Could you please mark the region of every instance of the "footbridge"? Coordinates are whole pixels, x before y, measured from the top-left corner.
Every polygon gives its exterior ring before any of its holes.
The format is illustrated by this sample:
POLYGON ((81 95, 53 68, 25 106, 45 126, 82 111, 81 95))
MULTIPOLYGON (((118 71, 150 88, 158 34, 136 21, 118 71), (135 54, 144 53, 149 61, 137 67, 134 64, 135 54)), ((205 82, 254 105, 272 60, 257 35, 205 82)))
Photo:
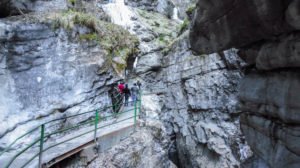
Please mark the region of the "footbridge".
POLYGON ((2 151, 0 153, 0 168, 17 168, 34 167, 45 168, 50 167, 71 156, 87 148, 92 148, 98 152, 102 152, 116 144, 122 139, 130 135, 139 123, 139 115, 141 111, 141 92, 140 92, 138 101, 133 102, 129 102, 129 106, 125 106, 122 94, 116 92, 116 94, 112 96, 116 103, 115 104, 90 111, 55 119, 41 124, 20 136, 16 139, 2 151), (76 118, 89 115, 89 119, 83 122, 78 122, 77 124, 47 132, 49 125, 61 121, 71 120, 76 121, 76 118), (26 143, 27 145, 19 149, 18 143, 21 142, 24 137, 29 137, 36 131, 38 131, 40 136, 34 139, 32 142, 26 143), (113 114, 105 116, 99 115, 106 110, 114 111, 113 114), (12 149, 18 149, 20 150, 10 150, 12 149))

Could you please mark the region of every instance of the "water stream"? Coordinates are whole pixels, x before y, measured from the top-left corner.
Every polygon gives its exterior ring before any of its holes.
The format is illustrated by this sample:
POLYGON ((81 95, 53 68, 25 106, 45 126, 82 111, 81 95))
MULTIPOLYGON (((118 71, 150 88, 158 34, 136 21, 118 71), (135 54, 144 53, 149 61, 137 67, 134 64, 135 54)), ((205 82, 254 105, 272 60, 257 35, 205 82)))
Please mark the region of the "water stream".
POLYGON ((105 12, 111 17, 112 23, 119 25, 123 27, 132 33, 136 33, 132 30, 134 23, 134 21, 130 19, 135 16, 134 12, 127 6, 125 5, 124 0, 110 0, 108 4, 105 4, 102 6, 105 12))
MULTIPOLYGON (((111 18, 112 23, 119 25, 128 30, 130 33, 135 34, 135 33, 133 30, 134 24, 135 26, 137 21, 131 18, 135 18, 137 17, 135 13, 131 7, 125 5, 125 4, 124 0, 110 0, 109 3, 102 5, 102 7, 104 10, 111 18)), ((183 21, 179 19, 178 14, 178 9, 175 7, 174 6, 172 19, 178 21, 178 22, 182 22, 183 21)), ((135 69, 138 61, 138 58, 137 56, 134 62, 134 67, 135 69)))

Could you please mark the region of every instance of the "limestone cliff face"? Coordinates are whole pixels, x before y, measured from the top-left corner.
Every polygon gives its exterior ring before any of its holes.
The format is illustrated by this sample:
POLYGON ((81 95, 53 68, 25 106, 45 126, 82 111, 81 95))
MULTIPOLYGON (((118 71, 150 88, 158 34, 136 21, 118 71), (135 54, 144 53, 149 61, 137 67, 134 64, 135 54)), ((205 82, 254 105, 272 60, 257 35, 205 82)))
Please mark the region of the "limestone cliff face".
POLYGON ((162 57, 161 68, 155 72, 151 71, 146 72, 140 75, 144 80, 147 85, 148 94, 159 98, 161 107, 159 114, 159 118, 165 123, 169 135, 174 142, 174 146, 171 147, 170 156, 180 167, 231 167, 240 166, 243 161, 252 156, 252 152, 245 142, 239 127, 239 120, 238 116, 240 111, 235 108, 237 104, 237 92, 240 79, 244 76, 241 68, 245 67, 246 63, 237 56, 237 50, 233 49, 218 54, 216 53, 208 55, 196 55, 192 53, 187 32, 174 42, 165 56, 162 57))
POLYGON ((175 15, 177 15, 179 19, 184 20, 187 16, 186 11, 195 4, 196 0, 125 0, 125 3, 130 6, 139 8, 140 9, 149 11, 153 11, 169 16, 170 18, 175 15), (176 10, 173 9, 176 8, 176 10))
MULTIPOLYGON (((106 55, 96 43, 90 42, 82 42, 75 37, 75 32, 71 35, 64 29, 58 29, 53 32, 53 24, 47 23, 19 23, 7 21, 2 21, 1 26, 4 30, 1 39, 0 63, 1 67, 0 72, 1 94, 0 99, 1 121, 1 129, 0 133, 1 141, 1 145, 7 145, 12 137, 20 136, 20 131, 25 130, 41 122, 54 118, 86 111, 111 103, 109 92, 115 80, 115 76, 113 72, 98 73, 98 69, 103 66, 106 55)), ((83 28, 81 31, 89 31, 83 28)))
MULTIPOLYGON (((70 19, 75 12, 69 11, 53 13, 39 13, 36 11, 29 14, 4 18, 0 20, 0 109, 1 113, 0 118, 0 148, 4 148, 19 136, 40 123, 53 119, 71 115, 96 109, 105 105, 112 105, 111 92, 117 80, 122 80, 112 67, 116 64, 108 64, 108 61, 115 61, 118 57, 111 58, 110 53, 97 39, 97 32, 93 27, 81 24, 64 25, 51 17, 54 16, 63 20, 63 16, 68 16, 68 23, 75 23, 70 19)), ((91 117, 92 113, 73 119, 67 120, 47 126, 47 132, 83 121, 91 117)), ((32 135, 21 140, 20 143, 26 143, 40 135, 35 131, 32 135)), ((77 20, 88 15, 76 12, 77 20)), ((120 35, 114 30, 123 31, 118 26, 113 29, 115 35, 120 35)), ((51 2, 47 1, 50 5, 55 5, 56 1, 51 2)), ((102 29, 108 35, 110 30, 102 29)), ((112 110, 106 110, 103 114, 110 112, 112 110)), ((60 1, 61 4, 66 1, 60 1)), ((129 33, 124 31, 121 33, 129 33)))
POLYGON ((239 55, 250 65, 244 78, 240 85, 239 96, 241 113, 240 122, 242 130, 246 137, 246 139, 254 153, 264 160, 271 167, 300 167, 299 138, 299 105, 300 99, 298 94, 300 85, 299 66, 300 68, 299 36, 300 0, 295 0, 285 1, 281 0, 245 1, 238 0, 212 1, 199 0, 196 8, 191 32, 190 36, 193 49, 200 53, 209 53, 219 51, 233 47, 240 48, 239 55))
POLYGON ((144 114, 142 114, 142 118, 146 123, 154 121, 162 122, 166 128, 166 132, 171 141, 169 145, 169 156, 173 162, 180 167, 240 167, 245 160, 252 156, 252 153, 245 141, 240 129, 238 116, 241 111, 236 108, 238 101, 237 96, 240 79, 244 76, 242 69, 248 65, 236 55, 239 50, 231 49, 223 52, 211 54, 196 54, 191 51, 188 31, 178 38, 174 39, 172 34, 179 31, 176 21, 171 22, 167 20, 157 19, 162 17, 154 16, 144 11, 135 19, 141 25, 136 25, 134 30, 141 42, 136 68, 131 70, 128 77, 135 77, 128 80, 129 84, 133 83, 136 77, 142 78, 143 96, 142 101, 144 114))

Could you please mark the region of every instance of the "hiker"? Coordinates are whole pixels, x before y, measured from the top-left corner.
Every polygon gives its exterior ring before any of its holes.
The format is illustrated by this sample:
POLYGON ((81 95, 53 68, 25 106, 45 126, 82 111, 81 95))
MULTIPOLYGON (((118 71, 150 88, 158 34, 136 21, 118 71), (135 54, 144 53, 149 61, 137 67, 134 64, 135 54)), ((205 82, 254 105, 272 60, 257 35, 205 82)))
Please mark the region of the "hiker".
POLYGON ((136 83, 139 89, 140 89, 141 85, 140 79, 138 78, 136 83))
POLYGON ((131 105, 133 106, 137 99, 137 97, 139 93, 139 88, 138 88, 136 83, 134 83, 134 85, 131 89, 132 101, 131 105))
POLYGON ((128 84, 126 84, 124 90, 123 88, 123 92, 125 95, 125 106, 128 106, 128 102, 129 98, 131 95, 131 93, 128 87, 128 84))
POLYGON ((118 83, 118 88, 119 92, 121 92, 122 93, 125 86, 123 86, 125 85, 119 82, 118 83))

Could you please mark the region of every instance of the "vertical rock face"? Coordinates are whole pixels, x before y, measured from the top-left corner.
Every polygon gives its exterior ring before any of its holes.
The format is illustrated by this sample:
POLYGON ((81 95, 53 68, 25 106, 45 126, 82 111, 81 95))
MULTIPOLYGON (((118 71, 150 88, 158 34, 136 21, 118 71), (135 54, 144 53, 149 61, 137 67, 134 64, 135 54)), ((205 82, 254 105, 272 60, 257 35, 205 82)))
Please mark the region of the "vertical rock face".
MULTIPOLYGON (((174 41, 168 49, 163 50, 166 45, 159 47, 155 47, 160 43, 165 41, 164 34, 171 31, 176 24, 165 21, 161 21, 156 17, 148 17, 148 13, 140 13, 141 17, 148 18, 144 20, 139 17, 136 19, 142 23, 140 24, 153 31, 146 31, 141 28, 137 27, 136 32, 141 41, 139 58, 135 69, 130 73, 136 73, 142 80, 142 86, 144 90, 142 101, 145 113, 143 116, 147 123, 156 120, 162 121, 166 127, 167 134, 171 139, 169 154, 172 161, 180 167, 238 167, 248 158, 252 156, 252 153, 245 141, 240 131, 239 120, 238 114, 241 112, 235 108, 238 101, 237 97, 239 80, 244 76, 241 70, 247 64, 237 56, 238 49, 230 49, 219 54, 199 55, 195 54, 190 50, 189 33, 187 32, 174 41), (164 23, 168 23, 168 29, 164 30, 164 23), (147 22, 152 23, 147 27, 147 22), (157 44, 157 40, 162 41, 157 44), (158 38, 155 34, 159 34, 158 38), (143 30, 142 33, 138 31, 143 30)), ((133 81, 129 80, 129 84, 133 81)))
POLYGON ((90 168, 109 167, 114 168, 121 167, 140 168, 144 168, 148 167, 150 168, 154 167, 165 168, 177 168, 168 158, 168 142, 167 137, 164 133, 160 128, 160 126, 156 124, 147 129, 143 129, 139 130, 128 138, 123 141, 117 146, 116 146, 104 153, 101 153, 99 157, 93 161, 86 167, 90 168))
POLYGON ((125 0, 125 4, 134 7, 136 7, 143 10, 152 11, 158 12, 165 15, 172 16, 173 12, 174 4, 173 5, 172 1, 166 0, 150 0, 152 1, 146 0, 125 0))
POLYGON ((0 3, 0 18, 9 17, 7 16, 15 15, 19 15, 24 14, 30 12, 38 11, 39 12, 43 12, 50 11, 51 9, 52 12, 56 10, 66 10, 67 8, 67 2, 69 1, 63 0, 2 0, 0 3))
MULTIPOLYGON (((78 32, 83 33, 87 33, 91 31, 85 27, 76 26, 76 29, 69 32, 62 28, 55 29, 53 23, 15 21, 12 17, 11 19, 4 19, 0 21, 0 89, 0 108, 1 114, 0 135, 1 147, 5 147, 10 143, 18 136, 39 123, 55 118, 87 111, 111 104, 111 99, 109 93, 113 84, 118 78, 110 71, 99 73, 98 70, 104 63, 107 54, 96 42, 90 41, 80 41, 76 35, 78 32)), ((90 116, 85 116, 74 123, 87 118, 90 116)))
POLYGON ((169 16, 171 19, 171 16, 177 15, 181 20, 184 20, 186 16, 186 12, 189 7, 193 6, 196 2, 196 0, 125 0, 126 5, 133 6, 131 7, 136 7, 140 9, 149 11, 153 11, 169 16), (174 10, 175 7, 178 10, 174 10), (173 12, 177 12, 177 14, 175 13, 173 12))
POLYGON ((189 49, 189 39, 185 37, 174 44, 169 54, 165 57, 164 62, 165 67, 164 71, 166 77, 165 82, 166 87, 169 88, 166 94, 167 99, 165 103, 166 108, 163 115, 166 122, 171 119, 170 123, 174 128, 174 132, 176 136, 176 143, 180 164, 184 167, 233 167, 238 166, 247 158, 251 156, 251 152, 245 143, 239 128, 239 121, 237 115, 240 112, 235 107, 237 103, 237 88, 239 81, 244 74, 238 69, 246 65, 236 54, 236 50, 232 49, 226 52, 220 54, 200 55, 194 55, 189 49))
MULTIPOLYGON (((291 32, 293 29, 292 25, 298 23, 293 23, 289 24, 285 17, 285 13, 294 13, 289 18, 297 18, 297 12, 288 12, 289 10, 284 10, 288 8, 291 1, 275 0, 248 0, 244 1, 240 0, 227 0, 223 1, 213 0, 200 0, 198 2, 195 16, 193 20, 193 28, 192 26, 190 37, 193 42, 192 46, 196 51, 204 53, 219 51, 233 47, 241 47, 253 42, 265 39, 272 39, 273 37, 286 32, 291 32)), ((294 19, 288 19, 292 22, 298 22, 294 19)), ((293 6, 297 4, 299 2, 294 2, 293 6)), ((290 6, 290 10, 294 9, 290 6)))
POLYGON ((240 119, 241 128, 246 137, 246 139, 254 153, 264 160, 271 167, 300 167, 299 136, 299 103, 300 77, 299 71, 300 47, 299 36, 300 0, 294 0, 287 1, 279 0, 264 0, 244 1, 240 0, 212 1, 198 0, 197 7, 193 21, 192 30, 190 36, 192 48, 200 53, 207 53, 219 51, 233 47, 240 48, 239 55, 249 64, 248 71, 240 85, 239 95, 240 103, 239 107, 242 112, 240 119))
MULTIPOLYGON (((252 152, 246 144, 240 131, 238 114, 241 112, 235 108, 238 101, 237 97, 239 80, 244 76, 240 69, 246 66, 246 63, 237 56, 237 49, 231 49, 219 54, 216 53, 208 55, 196 55, 191 52, 189 42, 188 31, 172 44, 168 52, 162 58, 161 68, 154 70, 148 69, 140 76, 147 87, 147 91, 146 95, 153 95, 152 99, 160 99, 161 109, 153 111, 159 111, 159 118, 165 123, 169 136, 173 137, 174 145, 170 150, 170 156, 176 164, 182 167, 239 167, 243 161, 252 156, 252 152), (178 154, 171 153, 174 148, 178 154)), ((146 116, 152 118, 148 109, 146 116)), ((152 64, 156 64, 155 60, 152 64)))

